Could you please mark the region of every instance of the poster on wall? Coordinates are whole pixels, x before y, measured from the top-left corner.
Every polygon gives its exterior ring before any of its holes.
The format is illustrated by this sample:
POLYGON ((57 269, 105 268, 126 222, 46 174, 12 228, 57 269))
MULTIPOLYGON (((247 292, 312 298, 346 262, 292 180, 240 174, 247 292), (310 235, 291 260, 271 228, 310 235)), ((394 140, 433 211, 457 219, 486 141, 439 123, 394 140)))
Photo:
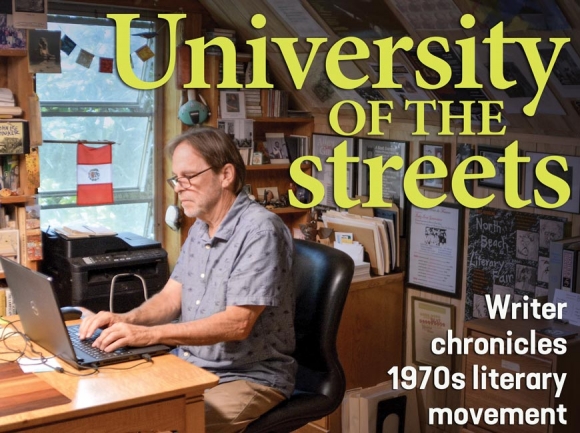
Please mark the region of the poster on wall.
POLYGON ((463 231, 464 209, 460 206, 448 203, 444 203, 431 209, 424 209, 411 205, 409 210, 408 237, 408 254, 406 278, 409 286, 419 289, 453 297, 461 297, 461 263, 459 251, 463 244, 463 231))
POLYGON ((548 256, 550 241, 563 238, 566 218, 490 208, 471 209, 469 215, 465 320, 488 317, 485 296, 489 294, 496 295, 511 295, 511 300, 515 302, 521 301, 526 294, 530 299, 548 294, 548 256))

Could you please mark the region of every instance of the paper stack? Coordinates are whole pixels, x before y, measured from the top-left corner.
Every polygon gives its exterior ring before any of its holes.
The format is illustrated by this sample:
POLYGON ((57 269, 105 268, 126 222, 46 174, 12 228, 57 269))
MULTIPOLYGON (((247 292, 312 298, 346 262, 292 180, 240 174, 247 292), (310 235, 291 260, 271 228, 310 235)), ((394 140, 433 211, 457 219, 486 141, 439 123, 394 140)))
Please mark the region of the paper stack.
POLYGON ((117 233, 111 230, 106 227, 99 224, 89 224, 79 223, 77 224, 71 224, 67 226, 59 227, 55 227, 54 230, 58 233, 66 238, 70 239, 75 238, 83 238, 99 236, 113 236, 117 234, 117 233))
POLYGON ((15 106, 15 102, 13 94, 10 89, 4 88, 0 88, 0 118, 10 118, 17 117, 22 115, 22 108, 15 106))
POLYGON ((354 282, 370 278, 370 262, 364 262, 364 246, 357 241, 354 241, 354 237, 353 233, 335 232, 334 235, 335 239, 334 248, 338 249, 348 254, 353 259, 355 266, 352 282, 354 282))
POLYGON ((397 214, 393 213, 393 218, 382 218, 352 213, 348 213, 333 211, 328 211, 322 215, 322 219, 326 227, 334 229, 335 232, 344 232, 353 234, 353 240, 361 244, 367 254, 373 274, 378 275, 382 275, 390 273, 398 267, 399 262, 398 233, 395 221, 397 221, 397 214))

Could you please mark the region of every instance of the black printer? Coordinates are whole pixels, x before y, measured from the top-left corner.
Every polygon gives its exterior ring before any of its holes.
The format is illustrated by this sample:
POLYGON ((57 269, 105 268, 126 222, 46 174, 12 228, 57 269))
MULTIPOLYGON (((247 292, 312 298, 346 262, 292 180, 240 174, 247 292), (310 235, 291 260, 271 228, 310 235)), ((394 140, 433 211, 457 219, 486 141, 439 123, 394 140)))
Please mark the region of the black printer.
POLYGON ((161 290, 167 281, 169 274, 167 254, 159 242, 128 232, 123 232, 113 236, 104 236, 81 238, 66 238, 50 229, 43 231, 43 249, 44 257, 41 271, 53 278, 53 283, 61 306, 72 305, 82 306, 94 311, 109 310, 111 288, 113 283, 113 312, 125 312, 140 305, 144 300, 144 286, 149 297, 161 290))

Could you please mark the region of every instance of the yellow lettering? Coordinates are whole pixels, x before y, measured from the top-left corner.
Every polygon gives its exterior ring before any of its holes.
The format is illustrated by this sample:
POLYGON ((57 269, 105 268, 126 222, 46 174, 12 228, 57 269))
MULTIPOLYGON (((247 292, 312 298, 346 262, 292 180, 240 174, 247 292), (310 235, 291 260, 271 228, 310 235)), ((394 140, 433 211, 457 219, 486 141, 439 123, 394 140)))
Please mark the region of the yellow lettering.
POLYGON ((294 160, 290 167, 290 175, 292 179, 296 184, 309 190, 312 194, 312 200, 308 203, 303 203, 299 201, 292 190, 288 190, 290 205, 297 208, 304 209, 311 208, 321 203, 325 196, 324 186, 320 181, 302 171, 301 164, 307 162, 311 162, 318 171, 322 170, 320 158, 312 156, 304 156, 294 160))
POLYGON ((344 140, 334 148, 333 155, 325 160, 329 163, 333 164, 333 170, 334 174, 333 178, 334 182, 334 200, 338 207, 343 208, 350 208, 360 203, 360 200, 351 200, 348 196, 348 180, 347 175, 349 171, 347 165, 349 163, 356 163, 359 161, 359 157, 349 157, 347 153, 347 142, 344 140))
POLYGON ((568 169, 566 158, 562 156, 549 156, 540 160, 535 167, 535 174, 537 178, 542 184, 555 191, 558 195, 558 199, 555 203, 550 203, 544 200, 538 190, 534 188, 534 196, 535 204, 539 207, 547 209, 555 209, 567 203, 571 195, 570 186, 565 180, 551 173, 547 168, 548 163, 551 161, 556 161, 566 172, 568 169))
MULTIPOLYGON (((174 49, 169 50, 169 57, 167 70, 162 78, 156 81, 149 82, 141 80, 135 76, 131 65, 130 26, 132 20, 140 17, 140 14, 107 14, 107 17, 114 20, 116 27, 116 49, 115 60, 120 79, 127 85, 133 88, 143 90, 150 90, 158 88, 167 83, 172 75, 175 68, 175 63, 176 55, 174 49)), ((177 22, 182 19, 186 18, 186 14, 159 14, 158 17, 167 21, 169 32, 169 47, 176 47, 177 22)))

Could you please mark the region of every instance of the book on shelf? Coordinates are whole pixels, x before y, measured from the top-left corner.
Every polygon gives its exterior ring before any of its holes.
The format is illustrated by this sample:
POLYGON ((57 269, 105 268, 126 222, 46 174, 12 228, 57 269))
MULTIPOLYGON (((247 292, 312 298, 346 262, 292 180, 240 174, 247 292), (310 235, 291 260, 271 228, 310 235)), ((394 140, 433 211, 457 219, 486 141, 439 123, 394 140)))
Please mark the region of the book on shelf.
POLYGON ((310 154, 309 149, 309 137, 301 135, 287 135, 285 139, 288 151, 289 160, 292 162, 296 159, 300 157, 305 156, 310 154))
POLYGON ((566 291, 570 291, 580 293, 580 281, 578 277, 580 262, 580 242, 576 242, 565 247, 562 252, 562 264, 561 289, 566 291))
POLYGON ((6 292, 7 288, 6 287, 2 287, 1 289, 0 287, 0 315, 2 316, 6 316, 6 292))
POLYGON ((9 316, 17 314, 16 306, 10 289, 6 287, 5 292, 5 304, 6 302, 5 315, 9 316))
POLYGON ((286 91, 275 89, 261 89, 261 96, 262 106, 266 108, 262 110, 265 117, 288 117, 288 92, 286 91))
POLYGON ((566 247, 580 241, 580 236, 570 237, 558 240, 554 240, 550 241, 549 252, 549 271, 548 294, 548 301, 553 302, 555 290, 561 289, 562 281, 563 252, 566 247))

